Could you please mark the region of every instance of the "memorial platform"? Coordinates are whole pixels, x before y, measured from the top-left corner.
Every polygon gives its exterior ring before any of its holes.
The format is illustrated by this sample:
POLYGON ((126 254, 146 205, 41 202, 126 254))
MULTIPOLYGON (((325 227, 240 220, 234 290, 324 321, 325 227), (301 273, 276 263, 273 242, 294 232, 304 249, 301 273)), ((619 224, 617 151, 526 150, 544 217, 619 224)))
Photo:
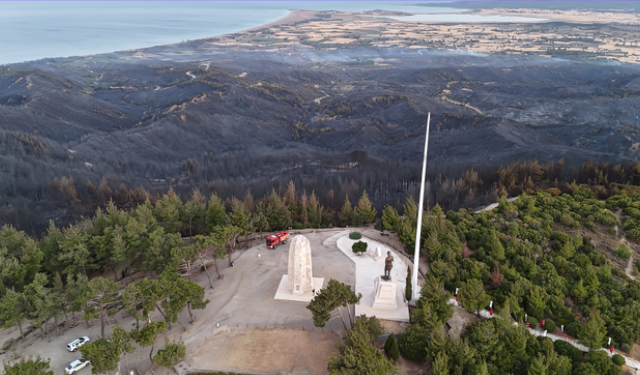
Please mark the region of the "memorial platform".
POLYGON ((364 237, 359 240, 351 240, 348 236, 348 232, 345 231, 343 236, 337 240, 337 246, 349 259, 355 263, 355 276, 356 280, 355 291, 363 296, 359 304, 355 305, 355 315, 375 316, 380 319, 390 320, 402 322, 410 322, 408 306, 404 299, 407 271, 407 266, 391 248, 377 241, 364 237), (391 279, 395 286, 395 309, 389 301, 377 301, 375 309, 376 296, 382 292, 385 297, 389 295, 388 289, 379 290, 380 283, 389 283, 382 280, 379 282, 375 281, 384 274, 384 261, 375 260, 378 257, 367 254, 375 251, 379 246, 385 258, 389 250, 394 258, 391 279), (368 243, 367 253, 360 255, 353 254, 352 245, 358 241, 368 243))
MULTIPOLYGON (((287 290, 288 275, 283 275, 274 298, 274 299, 279 300, 287 300, 294 301, 309 302, 313 299, 313 295, 312 290, 301 294, 292 294, 292 292, 287 290)), ((323 288, 324 284, 324 278, 317 278, 313 277, 313 285, 316 292, 323 288)))

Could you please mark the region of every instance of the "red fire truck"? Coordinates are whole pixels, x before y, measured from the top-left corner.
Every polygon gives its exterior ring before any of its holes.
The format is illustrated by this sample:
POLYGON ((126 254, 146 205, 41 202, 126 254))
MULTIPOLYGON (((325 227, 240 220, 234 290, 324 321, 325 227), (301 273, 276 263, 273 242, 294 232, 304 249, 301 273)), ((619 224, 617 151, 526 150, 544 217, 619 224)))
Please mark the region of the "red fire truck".
POLYGON ((281 243, 286 244, 286 240, 291 236, 288 232, 279 232, 281 233, 267 237, 266 242, 267 247, 273 249, 276 244, 281 243))

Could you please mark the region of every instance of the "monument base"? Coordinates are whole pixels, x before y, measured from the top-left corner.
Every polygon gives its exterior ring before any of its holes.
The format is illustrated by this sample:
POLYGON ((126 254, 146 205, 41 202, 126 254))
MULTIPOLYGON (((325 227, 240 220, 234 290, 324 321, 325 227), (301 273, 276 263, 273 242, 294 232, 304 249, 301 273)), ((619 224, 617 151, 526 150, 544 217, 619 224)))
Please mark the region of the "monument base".
POLYGON ((375 291, 374 300, 372 308, 376 309, 391 310, 397 310, 398 306, 396 300, 396 291, 397 287, 395 283, 391 281, 387 281, 383 280, 383 276, 378 276, 375 281, 375 291))
MULTIPOLYGON (((290 291, 286 289, 288 279, 288 275, 283 275, 274 298, 278 300, 286 300, 306 302, 310 302, 314 296, 311 290, 301 294, 294 294, 290 291)), ((313 278, 313 282, 314 288, 317 294, 322 288, 324 283, 324 278, 313 278)))

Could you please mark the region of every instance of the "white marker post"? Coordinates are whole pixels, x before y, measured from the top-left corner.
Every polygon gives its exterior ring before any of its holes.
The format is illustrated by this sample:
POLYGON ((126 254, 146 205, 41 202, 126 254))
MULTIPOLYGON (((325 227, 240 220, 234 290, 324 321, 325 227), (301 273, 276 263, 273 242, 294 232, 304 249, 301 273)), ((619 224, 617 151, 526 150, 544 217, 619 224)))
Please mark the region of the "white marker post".
POLYGON ((424 198, 424 192, 426 176, 427 158, 430 121, 430 111, 428 117, 425 140, 424 157, 423 161, 422 176, 418 209, 417 227, 416 234, 416 240, 414 252, 414 265, 412 275, 412 283, 413 299, 415 300, 419 299, 420 295, 418 288, 418 274, 420 250, 421 233, 424 198))
POLYGON ((564 332, 564 325, 561 325, 561 332, 564 332))
POLYGON ((611 338, 610 336, 608 342, 607 346, 610 346, 611 342, 611 338))
POLYGON ((493 302, 494 301, 490 301, 490 305, 489 306, 491 310, 493 302))

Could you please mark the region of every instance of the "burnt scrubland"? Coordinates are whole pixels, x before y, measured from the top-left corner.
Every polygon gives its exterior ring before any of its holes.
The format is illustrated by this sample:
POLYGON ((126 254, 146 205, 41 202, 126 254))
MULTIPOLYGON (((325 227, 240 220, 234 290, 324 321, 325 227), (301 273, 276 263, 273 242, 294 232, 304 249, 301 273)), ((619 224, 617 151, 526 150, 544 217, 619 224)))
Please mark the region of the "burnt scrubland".
MULTIPOLYGON (((133 52, 63 59, 49 59, 0 68, 0 221, 35 234, 44 233, 51 218, 60 226, 81 219, 112 198, 120 208, 132 208, 149 197, 154 201, 171 187, 186 202, 195 186, 206 196, 215 191, 224 199, 244 196, 248 189, 254 197, 268 196, 273 188, 281 192, 290 179, 309 195, 314 190, 322 204, 337 210, 348 194, 353 200, 365 190, 378 210, 417 194, 427 112, 431 112, 428 202, 448 209, 469 208, 495 201, 504 190, 511 194, 528 181, 546 188, 575 181, 586 184, 597 178, 584 163, 590 160, 601 164, 601 182, 638 183, 636 160, 640 143, 637 115, 640 71, 630 64, 484 55, 438 51, 406 51, 398 48, 378 49, 250 51, 219 48, 204 54, 183 55, 170 62, 149 57, 132 60, 133 52), (499 168, 536 160, 510 181, 500 181, 499 168), (617 165, 618 175, 606 174, 617 165)), ((185 45, 144 50, 151 53, 189 48, 185 45)))

